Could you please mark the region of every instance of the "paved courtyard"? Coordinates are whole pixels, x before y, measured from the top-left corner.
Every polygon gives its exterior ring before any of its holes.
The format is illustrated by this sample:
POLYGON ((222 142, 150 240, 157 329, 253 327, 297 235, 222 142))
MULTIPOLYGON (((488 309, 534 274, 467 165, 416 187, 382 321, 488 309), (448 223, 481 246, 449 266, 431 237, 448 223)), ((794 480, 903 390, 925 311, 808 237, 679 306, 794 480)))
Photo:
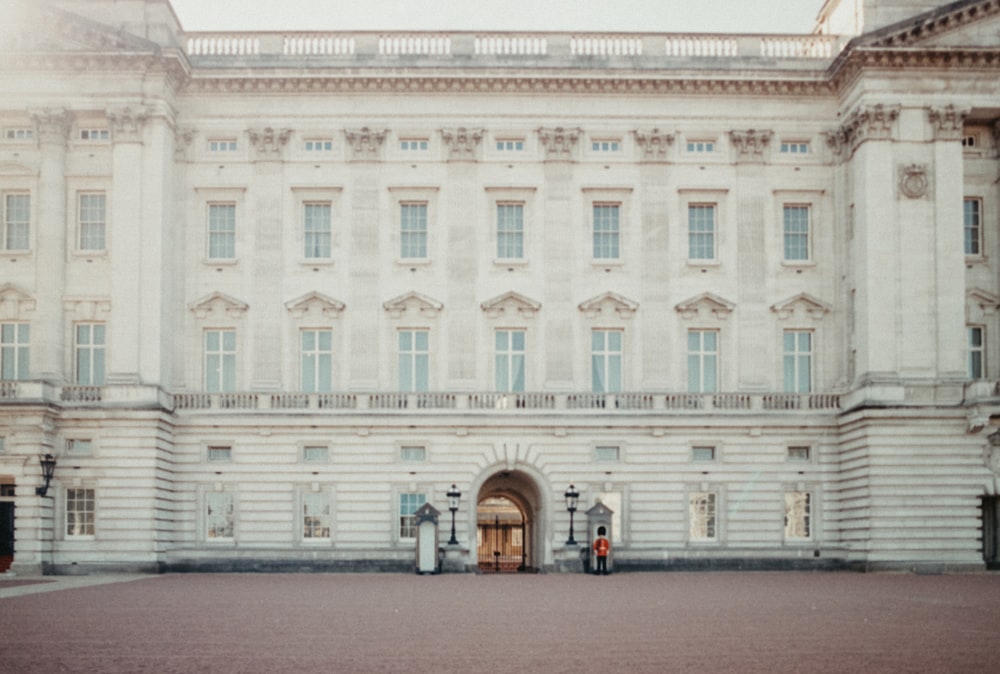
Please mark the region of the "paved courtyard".
POLYGON ((135 577, 0 580, 0 672, 39 672, 243 672, 590 672, 1000 672, 1000 574, 925 576, 903 574, 739 573, 627 573, 602 578, 576 575, 484 576, 193 574, 135 577))

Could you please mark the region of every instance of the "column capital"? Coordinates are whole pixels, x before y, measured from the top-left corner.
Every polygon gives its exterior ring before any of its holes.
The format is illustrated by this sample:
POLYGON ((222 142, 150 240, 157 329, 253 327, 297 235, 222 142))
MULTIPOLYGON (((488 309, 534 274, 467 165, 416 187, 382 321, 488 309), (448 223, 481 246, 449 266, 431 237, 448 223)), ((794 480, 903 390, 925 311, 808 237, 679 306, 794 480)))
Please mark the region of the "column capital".
POLYGON ((441 137, 449 151, 448 157, 450 161, 476 161, 478 157, 478 148, 484 135, 483 129, 469 129, 461 127, 455 129, 440 129, 441 137))
POLYGON ((675 138, 674 134, 662 131, 657 128, 649 130, 636 130, 633 132, 637 144, 641 150, 641 161, 657 161, 661 162, 666 161, 668 149, 673 143, 675 138))
POLYGON ((142 127, 149 114, 142 105, 134 107, 124 106, 109 107, 105 112, 111 129, 112 141, 116 143, 142 143, 142 127))
POLYGON ((247 133, 255 154, 255 159, 259 161, 264 160, 276 161, 281 159, 285 147, 292 132, 288 129, 274 129, 269 126, 262 129, 248 129, 247 133))
POLYGON ((954 141, 961 140, 964 128, 964 122, 971 110, 967 108, 957 108, 953 105, 941 107, 928 107, 928 115, 934 134, 934 140, 954 141))
POLYGON ((565 128, 561 127, 547 128, 542 127, 537 130, 540 141, 546 152, 545 157, 547 161, 573 161, 573 150, 579 140, 582 130, 578 128, 565 128))
POLYGON ((746 131, 730 131, 730 140, 736 152, 736 161, 754 161, 759 162, 764 161, 764 153, 774 133, 769 130, 759 130, 751 129, 746 131))
POLYGON ((34 122, 39 145, 50 144, 65 146, 73 123, 73 114, 63 108, 48 108, 29 111, 30 116, 34 122))
POLYGON ((381 130, 371 129, 367 126, 360 129, 345 129, 345 137, 352 154, 351 159, 358 161, 377 161, 381 155, 381 149, 387 137, 387 130, 381 130))
POLYGON ((838 135, 843 141, 845 146, 853 150, 866 140, 888 140, 892 138, 892 134, 901 109, 900 105, 880 104, 862 105, 854 109, 841 127, 838 135))

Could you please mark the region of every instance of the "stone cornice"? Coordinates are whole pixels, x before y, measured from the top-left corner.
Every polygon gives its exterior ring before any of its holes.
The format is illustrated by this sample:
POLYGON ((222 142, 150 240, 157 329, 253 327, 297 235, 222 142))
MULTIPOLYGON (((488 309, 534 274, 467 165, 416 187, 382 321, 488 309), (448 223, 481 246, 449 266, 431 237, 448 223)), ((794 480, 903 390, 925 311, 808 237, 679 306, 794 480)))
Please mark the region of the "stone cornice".
POLYGON ((887 47, 910 46, 994 15, 1000 14, 1000 0, 979 0, 975 2, 967 2, 961 6, 947 6, 925 13, 906 21, 880 29, 862 37, 859 41, 864 44, 887 47))

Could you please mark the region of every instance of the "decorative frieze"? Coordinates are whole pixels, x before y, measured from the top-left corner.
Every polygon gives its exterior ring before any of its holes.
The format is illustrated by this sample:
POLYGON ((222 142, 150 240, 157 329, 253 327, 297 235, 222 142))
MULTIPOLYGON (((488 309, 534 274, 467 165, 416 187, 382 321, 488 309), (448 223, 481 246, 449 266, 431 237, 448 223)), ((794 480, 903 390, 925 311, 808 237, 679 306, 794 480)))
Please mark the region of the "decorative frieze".
POLYGON ((73 115, 64 108, 31 111, 30 115, 35 125, 35 131, 39 144, 49 144, 66 145, 73 123, 73 115))
POLYGON ((908 198, 913 199, 923 198, 927 194, 929 186, 928 169, 926 164, 915 164, 904 165, 899 167, 899 192, 908 198))
POLYGON ((376 161, 380 158, 381 150, 387 136, 387 130, 374 130, 367 127, 355 130, 345 130, 345 138, 351 153, 351 159, 357 161, 376 161))
POLYGON ((259 161, 273 161, 280 160, 291 133, 291 129, 274 129, 269 126, 262 129, 248 129, 247 134, 254 152, 255 159, 259 161))
POLYGON ((573 151, 579 140, 582 130, 578 128, 567 129, 562 127, 548 128, 543 127, 537 130, 540 142, 545 149, 545 158, 549 161, 570 161, 574 158, 573 151))
POLYGON ((112 140, 117 143, 140 143, 142 139, 142 126, 149 115, 143 107, 132 108, 128 106, 107 109, 106 114, 112 134, 112 140))
POLYGON ((448 149, 448 160, 453 161, 475 161, 478 157, 478 149, 484 135, 484 129, 468 129, 461 127, 456 129, 444 129, 440 131, 442 139, 448 149))
POLYGON ((667 160, 669 147, 673 144, 675 136, 673 134, 661 131, 657 128, 650 130, 638 130, 634 131, 636 142, 641 150, 641 160, 649 162, 661 162, 667 160))
POLYGON ((935 140, 954 141, 960 141, 963 134, 964 122, 971 110, 967 108, 956 108, 953 104, 942 108, 932 107, 927 110, 934 134, 935 140))
POLYGON ((764 161, 764 153, 774 133, 768 130, 757 130, 751 129, 746 131, 730 131, 730 140, 736 152, 736 161, 764 161))

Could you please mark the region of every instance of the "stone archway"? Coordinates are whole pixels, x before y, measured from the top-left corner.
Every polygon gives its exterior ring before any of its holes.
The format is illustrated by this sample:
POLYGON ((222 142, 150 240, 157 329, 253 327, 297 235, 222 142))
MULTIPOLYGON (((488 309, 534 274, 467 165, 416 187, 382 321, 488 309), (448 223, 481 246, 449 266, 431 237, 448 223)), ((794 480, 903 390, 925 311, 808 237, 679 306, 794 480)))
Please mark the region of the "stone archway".
POLYGON ((476 500, 476 523, 477 565, 480 572, 489 573, 533 572, 541 569, 543 556, 541 548, 542 536, 540 493, 534 479, 522 470, 502 470, 489 476, 479 488, 476 500))

